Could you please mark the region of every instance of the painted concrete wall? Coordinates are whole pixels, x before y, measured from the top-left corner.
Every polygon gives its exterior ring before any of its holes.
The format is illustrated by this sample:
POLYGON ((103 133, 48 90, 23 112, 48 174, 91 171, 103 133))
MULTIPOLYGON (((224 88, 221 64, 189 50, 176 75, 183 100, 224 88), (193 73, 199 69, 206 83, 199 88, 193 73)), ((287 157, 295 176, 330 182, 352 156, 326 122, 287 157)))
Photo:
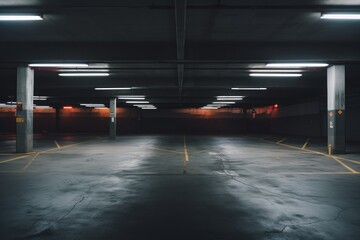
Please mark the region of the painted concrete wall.
MULTIPOLYGON (((326 137, 327 131, 327 119, 326 100, 321 101, 314 101, 286 106, 281 106, 275 110, 272 106, 268 107, 258 108, 257 107, 255 117, 251 110, 248 110, 245 117, 242 109, 234 109, 208 110, 190 109, 143 111, 136 109, 126 109, 118 108, 117 119, 117 130, 118 134, 228 134, 233 134, 254 133, 290 135, 312 137, 326 137)), ((75 108, 70 110, 61 110, 60 119, 60 132, 108 133, 109 110, 100 110, 79 108, 75 108)), ((360 141, 360 95, 348 96, 346 100, 346 135, 348 141, 360 141)), ((37 132, 45 131, 50 132, 56 132, 56 118, 55 110, 36 109, 34 112, 34 131, 37 132)), ((2 108, 0 111, 0 132, 15 132, 15 109, 8 109, 2 108)))
MULTIPOLYGON (((275 110, 268 116, 271 120, 269 132, 276 134, 286 134, 311 137, 327 137, 327 115, 326 100, 321 101, 315 101, 282 107, 281 106, 275 110)), ((347 141, 360 141, 360 96, 358 95, 347 96, 346 103, 346 137, 347 141)))
MULTIPOLYGON (((140 134, 142 133, 157 134, 239 134, 245 132, 245 124, 244 116, 241 109, 202 110, 198 109, 160 110, 153 111, 149 110, 129 109, 117 108, 117 130, 118 134, 140 134)), ((109 110, 105 109, 104 110, 77 108, 66 110, 62 109, 60 114, 59 129, 60 132, 107 133, 109 128, 109 110)), ((56 132, 56 114, 54 109, 47 110, 43 109, 39 110, 34 110, 34 132, 56 132)), ((0 109, 0 132, 15 132, 15 109, 0 109)))

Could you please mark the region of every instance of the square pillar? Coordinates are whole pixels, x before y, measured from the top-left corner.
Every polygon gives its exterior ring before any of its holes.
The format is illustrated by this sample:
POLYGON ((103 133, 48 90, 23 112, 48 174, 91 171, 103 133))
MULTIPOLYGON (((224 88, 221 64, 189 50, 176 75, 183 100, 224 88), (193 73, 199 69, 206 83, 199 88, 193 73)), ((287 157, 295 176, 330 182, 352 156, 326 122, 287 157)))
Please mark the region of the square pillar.
POLYGON ((33 103, 34 81, 34 72, 31 68, 27 67, 18 67, 17 72, 17 98, 16 121, 17 126, 16 131, 16 152, 21 153, 31 152, 33 149, 33 103))
POLYGON ((110 98, 110 135, 109 133, 110 139, 116 139, 116 114, 117 100, 116 98, 112 98, 111 100, 110 98))
POLYGON ((345 153, 346 148, 345 141, 345 65, 334 65, 336 66, 329 67, 327 71, 327 83, 328 105, 328 147, 330 153, 345 153))

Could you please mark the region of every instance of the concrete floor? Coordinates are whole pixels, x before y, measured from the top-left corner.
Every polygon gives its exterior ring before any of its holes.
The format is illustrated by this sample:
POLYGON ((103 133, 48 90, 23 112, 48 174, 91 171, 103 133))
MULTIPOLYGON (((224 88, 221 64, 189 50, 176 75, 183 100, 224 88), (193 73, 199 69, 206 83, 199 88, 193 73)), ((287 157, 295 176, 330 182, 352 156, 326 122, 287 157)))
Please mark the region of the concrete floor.
POLYGON ((84 137, 37 138, 35 142, 36 152, 29 155, 13 154, 14 141, 0 141, 0 235, 2 239, 178 239, 292 239, 360 239, 360 154, 343 155, 334 158, 317 151, 289 141, 256 136, 251 137, 139 136, 120 137, 116 140, 84 137))

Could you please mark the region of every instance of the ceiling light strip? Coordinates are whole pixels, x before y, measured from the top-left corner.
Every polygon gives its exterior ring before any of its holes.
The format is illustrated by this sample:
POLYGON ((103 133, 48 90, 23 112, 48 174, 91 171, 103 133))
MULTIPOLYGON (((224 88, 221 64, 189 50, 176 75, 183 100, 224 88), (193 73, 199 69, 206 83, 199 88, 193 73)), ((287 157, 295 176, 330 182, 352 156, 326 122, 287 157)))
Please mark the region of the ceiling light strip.
POLYGON ((110 88, 95 88, 95 90, 102 91, 107 91, 122 90, 130 90, 133 88, 131 87, 112 87, 110 88))
POLYGON ((234 87, 232 88, 231 89, 231 90, 235 90, 248 91, 264 91, 268 89, 263 87, 258 88, 254 87, 245 88, 241 87, 234 87))
POLYGON ((321 19, 325 19, 340 20, 360 20, 360 13, 322 13, 321 15, 321 19))
POLYGON ((0 15, 0 21, 39 21, 43 20, 43 17, 39 15, 32 15, 19 14, 15 15, 0 15))
POLYGON ((29 64, 29 67, 48 68, 71 68, 82 67, 86 67, 90 66, 88 64, 80 63, 32 63, 34 64, 29 64))
POLYGON ((291 73, 253 73, 249 74, 249 76, 254 77, 301 77, 302 75, 303 74, 291 73))
POLYGON ((324 63, 270 63, 265 65, 267 66, 265 67, 282 68, 299 68, 306 67, 304 68, 319 67, 326 67, 330 64, 324 63))
POLYGON ((59 76, 66 77, 105 77, 111 75, 108 73, 59 73, 59 76))

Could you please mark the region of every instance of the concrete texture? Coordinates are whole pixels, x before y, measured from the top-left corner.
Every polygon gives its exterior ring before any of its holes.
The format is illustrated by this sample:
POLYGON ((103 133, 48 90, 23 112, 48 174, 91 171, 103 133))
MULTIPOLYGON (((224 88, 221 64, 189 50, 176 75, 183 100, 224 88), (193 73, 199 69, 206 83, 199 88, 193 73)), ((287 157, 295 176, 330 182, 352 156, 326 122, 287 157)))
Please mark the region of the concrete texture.
POLYGON ((18 153, 22 153, 31 152, 33 149, 33 110, 34 76, 34 70, 28 67, 18 67, 17 72, 17 96, 16 119, 16 132, 17 136, 16 149, 18 153))
POLYGON ((118 137, 116 141, 111 141, 106 138, 64 137, 39 138, 34 141, 35 153, 28 155, 12 155, 14 140, 0 141, 0 239, 271 239, 360 239, 360 193, 358 189, 360 182, 360 154, 352 154, 349 160, 346 155, 331 157, 314 150, 302 150, 300 144, 294 145, 291 141, 263 136, 239 137, 153 136, 138 136, 118 137))

